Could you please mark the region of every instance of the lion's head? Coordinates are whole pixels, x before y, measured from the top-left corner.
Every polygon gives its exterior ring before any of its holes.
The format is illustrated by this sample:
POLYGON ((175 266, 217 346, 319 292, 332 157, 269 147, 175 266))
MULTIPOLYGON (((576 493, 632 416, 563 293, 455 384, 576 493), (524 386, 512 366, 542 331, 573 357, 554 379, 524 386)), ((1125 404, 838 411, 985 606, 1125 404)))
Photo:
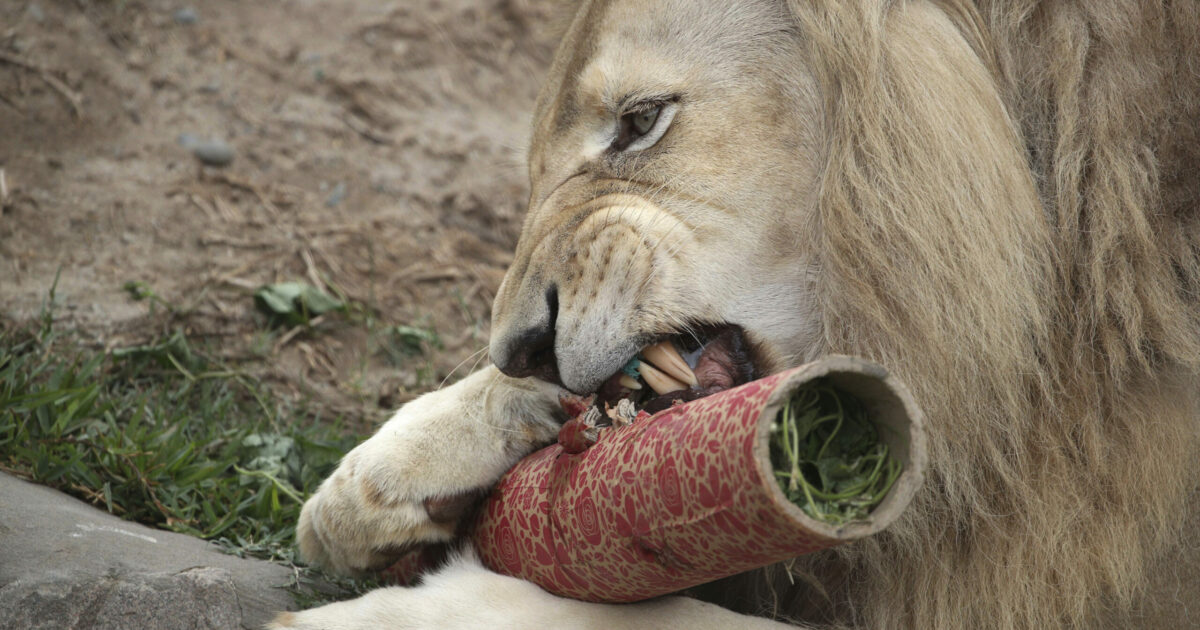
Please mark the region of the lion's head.
POLYGON ((530 155, 531 203, 516 257, 494 304, 492 361, 514 375, 539 375, 580 393, 593 391, 647 344, 672 335, 701 341, 736 326, 758 373, 770 372, 833 350, 864 351, 853 344, 905 334, 943 337, 941 346, 988 345, 991 356, 1019 345, 1018 356, 1002 357, 1013 367, 1030 359, 1025 339, 1045 317, 1035 307, 1047 272, 1045 229, 1028 170, 985 67, 945 14, 916 6, 895 19, 892 43, 904 57, 882 59, 886 93, 872 93, 872 86, 829 86, 831 63, 858 61, 822 58, 799 16, 781 2, 629 2, 586 2, 570 26, 538 102, 530 155), (847 332, 849 319, 876 318, 878 330, 847 332), (908 146, 894 144, 905 133, 921 140, 908 146), (966 277, 975 296, 962 296, 966 277), (862 112, 890 112, 888 116, 861 117, 862 112), (944 338, 966 334, 975 340, 944 338))
POLYGON ((495 363, 521 375, 556 369, 564 385, 578 392, 593 391, 648 343, 679 333, 700 336, 713 327, 737 324, 762 351, 768 369, 792 364, 816 351, 819 335, 813 271, 817 264, 814 231, 821 148, 821 107, 813 79, 805 72, 791 20, 781 4, 680 2, 597 2, 580 11, 567 34, 538 103, 529 163, 532 186, 530 210, 515 260, 495 303, 492 354, 495 363))
MULTIPOLYGON (((933 475, 915 508, 887 535, 814 562, 846 582, 826 582, 824 606, 843 619, 871 620, 875 627, 1033 627, 1082 622, 1097 603, 1128 602, 1153 541, 1166 539, 1188 486, 1196 398, 1186 389, 1200 356, 1195 300, 1179 287, 1200 278, 1193 231, 1169 243, 1152 242, 1158 194, 1136 146, 1116 152, 1055 153, 1063 125, 1100 143, 1114 130, 1076 94, 1117 48, 1090 48, 1052 28, 1085 25, 1097 15, 944 0, 921 2, 786 2, 779 0, 598 0, 579 4, 538 100, 529 159, 531 203, 515 259, 494 303, 491 357, 509 375, 542 377, 580 393, 595 391, 646 345, 673 336, 695 346, 723 339, 715 382, 724 385, 836 351, 883 361, 913 385, 930 418, 933 475), (1100 187, 1078 166, 1087 158, 1105 165, 1116 183, 1100 187), (1055 60, 1056 83, 1041 79, 1043 58, 1055 60)), ((1123 22, 1090 31, 1115 41, 1173 32, 1162 14, 1151 28, 1123 22)), ((1120 101, 1123 87, 1116 79, 1091 97, 1120 101)), ((784 585, 784 601, 811 600, 811 589, 784 585)), ((1155 48, 1163 68, 1180 62, 1173 51, 1155 48)))

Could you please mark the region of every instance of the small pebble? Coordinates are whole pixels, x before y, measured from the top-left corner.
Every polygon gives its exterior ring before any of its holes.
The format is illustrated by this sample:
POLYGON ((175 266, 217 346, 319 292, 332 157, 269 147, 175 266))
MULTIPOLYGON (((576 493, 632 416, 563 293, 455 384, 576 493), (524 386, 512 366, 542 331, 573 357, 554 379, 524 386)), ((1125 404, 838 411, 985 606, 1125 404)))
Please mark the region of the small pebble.
POLYGON ((235 156, 235 152, 233 148, 223 142, 222 141, 200 141, 192 142, 189 147, 193 155, 204 164, 209 166, 222 167, 231 163, 235 156))
POLYGON ((125 112, 134 124, 141 124, 142 120, 140 113, 140 109, 135 101, 130 100, 124 102, 122 106, 125 112))
POLYGON ((37 3, 32 3, 27 6, 27 13, 35 22, 42 23, 45 19, 45 14, 42 8, 37 3))
POLYGON ((325 203, 326 207, 332 208, 337 206, 344 200, 347 191, 346 186, 343 182, 339 182, 334 187, 326 199, 325 203))
POLYGON ((191 7, 186 7, 178 10, 173 14, 173 18, 176 23, 182 25, 191 25, 195 24, 200 20, 197 11, 191 7))

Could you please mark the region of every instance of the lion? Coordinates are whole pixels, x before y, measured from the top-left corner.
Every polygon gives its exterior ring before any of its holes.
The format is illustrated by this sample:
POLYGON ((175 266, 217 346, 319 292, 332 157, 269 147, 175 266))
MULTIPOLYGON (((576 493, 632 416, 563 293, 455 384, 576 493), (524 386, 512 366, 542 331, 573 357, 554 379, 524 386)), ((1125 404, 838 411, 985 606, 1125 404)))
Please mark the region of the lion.
POLYGON ((928 479, 899 523, 871 539, 700 588, 693 593, 628 605, 602 605, 557 598, 531 584, 487 571, 467 552, 415 588, 383 588, 357 600, 279 616, 276 628, 721 628, 844 627, 870 629, 1181 627, 1198 621, 1151 622, 1144 612, 1172 601, 1200 601, 1200 588, 1169 583, 1176 554, 1198 475, 1200 382, 1200 4, 1188 0, 1060 2, 1032 0, 586 0, 578 2, 536 104, 529 157, 530 201, 516 255, 495 299, 490 354, 493 365, 403 407, 378 433, 353 450, 304 507, 297 535, 302 554, 316 564, 347 573, 376 570, 417 545, 450 541, 468 504, 521 457, 553 439, 562 417, 558 394, 594 392, 644 346, 667 339, 735 335, 754 375, 765 375, 829 353, 860 355, 888 366, 911 386, 928 417, 930 457, 928 479))

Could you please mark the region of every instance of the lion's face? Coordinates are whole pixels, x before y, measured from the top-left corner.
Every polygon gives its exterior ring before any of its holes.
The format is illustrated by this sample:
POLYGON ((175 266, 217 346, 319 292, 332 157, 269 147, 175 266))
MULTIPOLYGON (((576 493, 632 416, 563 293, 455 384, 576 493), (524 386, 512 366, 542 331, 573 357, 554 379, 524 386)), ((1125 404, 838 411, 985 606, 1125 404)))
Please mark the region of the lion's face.
POLYGON ((646 345, 679 334, 684 350, 717 337, 726 339, 714 380, 725 385, 734 372, 768 372, 801 360, 815 344, 818 328, 809 280, 814 262, 805 243, 812 239, 818 163, 819 106, 812 81, 803 75, 801 56, 781 3, 618 0, 586 4, 579 10, 559 50, 538 103, 529 161, 532 199, 515 258, 494 303, 491 359, 508 374, 557 380, 576 393, 594 391, 646 345))

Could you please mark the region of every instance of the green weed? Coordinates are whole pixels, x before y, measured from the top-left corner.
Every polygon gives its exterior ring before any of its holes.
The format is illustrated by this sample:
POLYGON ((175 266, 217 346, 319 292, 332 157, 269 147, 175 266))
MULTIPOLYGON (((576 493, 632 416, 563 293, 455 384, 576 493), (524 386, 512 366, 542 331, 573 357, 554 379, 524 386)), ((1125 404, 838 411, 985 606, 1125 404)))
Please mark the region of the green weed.
MULTIPOLYGON (((0 323, 0 470, 60 489, 126 519, 211 540, 229 552, 266 558, 295 566, 294 533, 302 503, 357 440, 344 434, 337 419, 330 421, 300 407, 276 399, 252 377, 211 357, 178 330, 145 344, 104 351, 86 349, 74 335, 58 332, 48 311, 33 329, 0 323)), ((367 584, 334 579, 297 567, 292 592, 310 602, 360 591, 367 584), (323 578, 324 588, 312 589, 317 577, 323 578)))
POLYGON ((866 410, 856 398, 820 380, 797 391, 780 412, 771 434, 771 457, 777 479, 785 495, 814 519, 836 525, 867 519, 872 509, 880 503, 901 473, 901 463, 889 453, 888 445, 880 439, 879 431, 867 416, 866 410))
POLYGON ((290 543, 302 500, 355 442, 336 427, 272 399, 251 379, 204 356, 179 332, 150 344, 114 350, 108 353, 67 349, 53 330, 36 335, 8 329, 0 334, 0 467, 14 474, 61 489, 130 520, 211 539, 228 538, 246 546, 266 543, 275 550, 290 543))
POLYGON ((269 315, 274 322, 294 326, 310 326, 315 318, 332 311, 345 311, 348 305, 345 301, 333 297, 313 286, 302 282, 283 282, 263 286, 255 292, 256 303, 261 311, 269 315))

